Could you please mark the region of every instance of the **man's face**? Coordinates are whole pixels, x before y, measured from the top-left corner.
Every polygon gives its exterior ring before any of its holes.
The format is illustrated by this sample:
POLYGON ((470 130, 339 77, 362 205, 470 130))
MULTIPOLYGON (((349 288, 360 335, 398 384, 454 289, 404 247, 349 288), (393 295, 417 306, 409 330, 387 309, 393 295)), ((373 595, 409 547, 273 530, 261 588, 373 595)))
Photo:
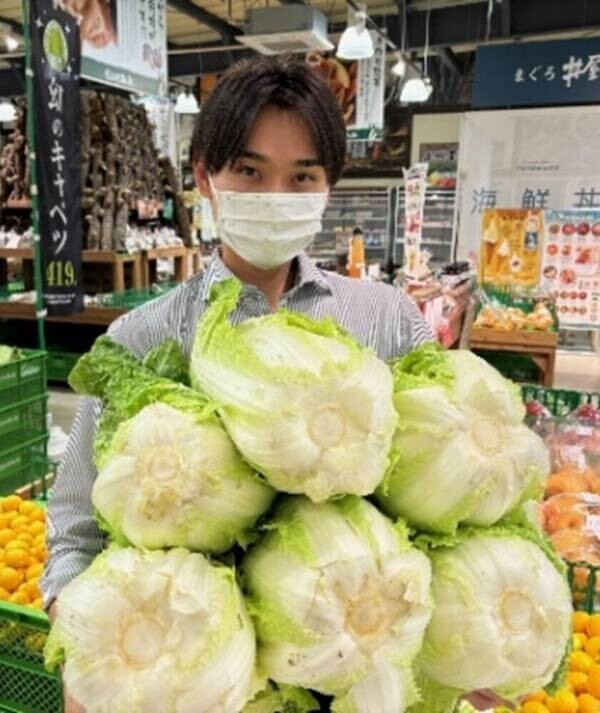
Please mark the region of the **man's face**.
MULTIPOLYGON (((253 126, 244 155, 212 177, 213 184, 218 190, 242 192, 311 193, 327 192, 329 188, 326 172, 317 157, 317 152, 310 130, 302 118, 295 112, 269 107, 259 115, 253 126)), ((203 195, 212 198, 208 176, 201 165, 195 165, 196 180, 203 195)))

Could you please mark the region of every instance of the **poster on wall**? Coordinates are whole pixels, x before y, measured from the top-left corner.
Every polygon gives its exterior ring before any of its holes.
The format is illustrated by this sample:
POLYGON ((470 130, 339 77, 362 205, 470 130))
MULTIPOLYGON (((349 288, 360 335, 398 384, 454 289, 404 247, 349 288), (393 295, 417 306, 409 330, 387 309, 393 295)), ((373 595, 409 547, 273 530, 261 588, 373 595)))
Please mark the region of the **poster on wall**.
POLYGON ((543 212, 539 210, 505 209, 485 211, 482 218, 479 281, 483 284, 531 287, 537 286, 539 282, 543 234, 543 212))
POLYGON ((83 285, 81 273, 82 231, 81 204, 81 185, 80 46, 76 20, 66 12, 43 0, 30 0, 28 22, 31 41, 31 58, 36 116, 35 131, 38 206, 42 271, 42 285, 45 308, 50 316, 72 314, 83 310, 83 285))
POLYGON ((463 259, 478 251, 481 240, 481 219, 486 210, 497 208, 521 208, 527 210, 600 210, 600 176, 597 158, 600 154, 600 107, 589 106, 583 112, 579 107, 467 113, 462 117, 459 163, 459 206, 460 224, 458 236, 458 258, 463 259))
POLYGON ((594 211, 547 211, 546 216, 546 235, 542 271, 542 288, 552 294, 556 301, 558 317, 561 327, 600 327, 600 210, 594 211))
POLYGON ((81 74, 88 79, 134 92, 158 96, 166 96, 168 83, 166 23, 166 0, 99 0, 84 2, 80 0, 63 0, 62 4, 79 22, 82 49, 81 74))

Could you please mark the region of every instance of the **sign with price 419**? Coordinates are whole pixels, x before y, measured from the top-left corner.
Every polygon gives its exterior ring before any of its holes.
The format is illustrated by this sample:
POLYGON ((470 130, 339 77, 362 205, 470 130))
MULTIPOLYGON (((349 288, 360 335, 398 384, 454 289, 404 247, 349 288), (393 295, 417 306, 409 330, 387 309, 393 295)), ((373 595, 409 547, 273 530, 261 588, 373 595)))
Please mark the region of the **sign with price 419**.
POLYGON ((29 26, 31 37, 31 55, 36 113, 35 134, 38 202, 44 302, 49 315, 66 315, 83 310, 83 288, 81 276, 82 227, 81 222, 80 131, 80 41, 77 20, 70 14, 56 5, 42 0, 30 0, 29 26))

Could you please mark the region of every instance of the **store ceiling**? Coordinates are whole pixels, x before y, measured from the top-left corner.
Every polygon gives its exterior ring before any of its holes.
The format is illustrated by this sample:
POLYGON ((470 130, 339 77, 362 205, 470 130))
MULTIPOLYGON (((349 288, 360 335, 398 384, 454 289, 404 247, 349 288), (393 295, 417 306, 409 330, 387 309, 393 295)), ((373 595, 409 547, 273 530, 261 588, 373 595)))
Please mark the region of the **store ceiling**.
MULTIPOLYGON (((488 0, 366 0, 368 13, 380 27, 385 28, 393 42, 400 46, 402 7, 407 6, 407 49, 420 53, 425 43, 428 9, 430 43, 449 71, 461 72, 469 63, 456 61, 456 53, 469 53, 489 35, 489 40, 506 42, 528 39, 600 35, 600 0, 492 0, 493 15, 488 31, 488 0)), ((243 32, 246 15, 251 8, 269 5, 306 3, 317 7, 328 16, 331 32, 340 31, 344 25, 350 0, 167 0, 167 24, 170 56, 169 67, 171 77, 190 76, 205 72, 220 71, 240 53, 230 50, 236 46, 235 35, 243 32)), ((0 36, 10 28, 19 37, 22 19, 21 0, 0 0, 0 36)), ((22 66, 22 46, 11 56, 5 52, 0 56, 0 95, 9 93, 7 83, 16 81, 13 75, 22 66)))

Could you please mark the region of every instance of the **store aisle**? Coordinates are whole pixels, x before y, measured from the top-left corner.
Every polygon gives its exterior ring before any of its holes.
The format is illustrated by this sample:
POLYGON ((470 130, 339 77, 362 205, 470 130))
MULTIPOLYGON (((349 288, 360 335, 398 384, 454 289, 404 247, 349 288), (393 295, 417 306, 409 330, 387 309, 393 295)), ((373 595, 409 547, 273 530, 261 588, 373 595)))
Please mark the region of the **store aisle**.
POLYGON ((80 397, 73 392, 70 388, 53 385, 49 388, 49 411, 52 415, 52 424, 59 426, 67 433, 70 431, 75 415, 80 397))

